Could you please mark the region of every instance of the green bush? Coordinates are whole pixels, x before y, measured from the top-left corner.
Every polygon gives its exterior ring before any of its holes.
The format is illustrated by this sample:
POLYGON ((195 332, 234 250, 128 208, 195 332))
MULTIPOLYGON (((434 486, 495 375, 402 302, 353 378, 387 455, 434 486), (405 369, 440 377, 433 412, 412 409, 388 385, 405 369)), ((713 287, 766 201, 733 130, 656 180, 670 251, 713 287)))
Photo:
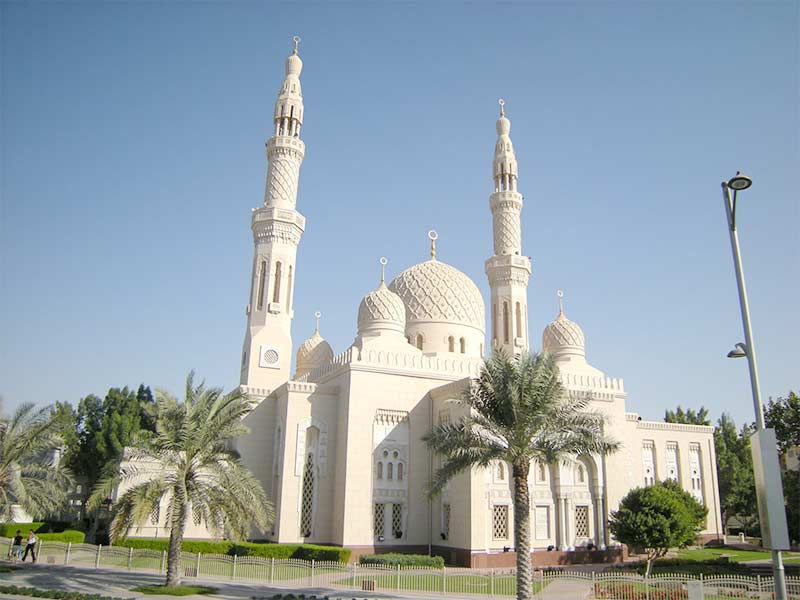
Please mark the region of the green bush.
POLYGON ((143 594, 158 595, 185 596, 196 595, 209 595, 218 593, 216 588, 205 586, 199 586, 183 585, 177 586, 155 585, 143 585, 131 588, 131 591, 145 593, 143 594))
MULTIPOLYGON (((333 546, 325 546, 290 544, 272 544, 245 542, 185 540, 182 546, 184 552, 208 554, 223 554, 241 556, 255 556, 263 558, 287 559, 291 558, 306 560, 348 562, 351 553, 350 549, 333 546)), ((152 539, 128 538, 117 542, 113 545, 138 549, 147 549, 159 551, 166 551, 169 543, 167 539, 152 539)))
POLYGON ((373 564, 391 566, 416 566, 442 568, 444 567, 444 559, 439 556, 433 556, 413 554, 390 553, 382 554, 364 555, 360 557, 360 564, 373 564))
MULTIPOLYGON (((653 562, 651 574, 667 574, 674 573, 690 575, 708 575, 712 574, 719 575, 750 575, 749 568, 743 564, 731 562, 726 558, 699 560, 674 558, 676 559, 658 559, 653 562)), ((614 570, 636 572, 643 575, 646 571, 646 562, 612 566, 614 570)))
POLYGON ((85 532, 74 530, 66 530, 59 533, 37 533, 38 538, 43 541, 54 541, 77 544, 84 543, 85 539, 85 532))
MULTIPOLYGON (((234 544, 229 541, 221 541, 217 542, 204 540, 184 540, 182 546, 182 552, 209 554, 229 554, 234 544)), ((117 541, 114 545, 130 548, 139 549, 148 549, 158 551, 168 551, 169 539, 131 538, 126 539, 117 541)))
POLYGON ((0 537, 14 537, 18 529, 22 532, 23 536, 27 536, 29 530, 32 529, 37 532, 44 524, 43 522, 26 522, 16 523, 10 522, 12 523, 4 523, 0 524, 0 537))
POLYGON ((46 598, 58 600, 124 600, 120 598, 75 592, 71 592, 60 590, 46 590, 29 587, 20 587, 12 585, 0 585, 0 593, 24 596, 29 596, 41 598, 46 598))

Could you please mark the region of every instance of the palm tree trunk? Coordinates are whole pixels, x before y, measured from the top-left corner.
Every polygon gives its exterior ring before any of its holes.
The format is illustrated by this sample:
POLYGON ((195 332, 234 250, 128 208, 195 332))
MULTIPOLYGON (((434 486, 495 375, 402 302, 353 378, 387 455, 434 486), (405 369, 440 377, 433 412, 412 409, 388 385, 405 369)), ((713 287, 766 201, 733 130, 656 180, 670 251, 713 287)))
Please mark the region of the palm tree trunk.
POLYGON ((517 572, 517 600, 529 600, 533 597, 532 584, 532 568, 530 556, 530 505, 528 483, 528 478, 530 463, 528 459, 524 458, 516 461, 513 465, 514 493, 514 543, 516 552, 517 572))
POLYGON ((172 587, 181 585, 180 566, 180 559, 182 548, 184 529, 184 511, 180 510, 181 518, 174 522, 170 532, 170 535, 167 558, 167 564, 166 585, 172 587))

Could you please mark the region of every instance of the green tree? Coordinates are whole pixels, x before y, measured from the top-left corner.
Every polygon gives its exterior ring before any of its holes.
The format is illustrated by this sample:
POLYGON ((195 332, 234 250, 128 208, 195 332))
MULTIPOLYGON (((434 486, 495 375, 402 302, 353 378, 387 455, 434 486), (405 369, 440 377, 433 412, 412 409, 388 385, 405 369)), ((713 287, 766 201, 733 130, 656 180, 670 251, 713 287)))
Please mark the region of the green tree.
POLYGON ((0 413, 0 520, 11 520, 13 506, 18 505, 33 518, 43 518, 60 509, 65 501, 67 488, 70 482, 70 475, 58 457, 58 453, 63 443, 61 434, 65 421, 55 413, 52 407, 36 408, 33 403, 22 404, 9 418, 0 413))
POLYGON ((166 392, 157 391, 156 432, 143 431, 136 436, 124 459, 117 462, 115 474, 105 478, 97 484, 89 505, 96 508, 119 485, 130 484, 129 488, 118 498, 110 530, 111 541, 125 537, 130 529, 142 523, 165 502, 167 526, 170 532, 167 560, 166 586, 180 586, 179 562, 186 520, 191 515, 196 520, 202 520, 212 532, 218 535, 225 533, 234 539, 246 539, 252 523, 264 532, 275 517, 273 508, 260 484, 230 448, 230 441, 248 432, 241 420, 254 408, 254 402, 243 396, 239 389, 225 396, 220 388, 206 388, 204 384, 195 385, 193 371, 186 379, 185 401, 179 401, 166 392), (162 465, 161 475, 142 481, 137 468, 137 461, 153 461, 162 465))
POLYGON ((89 520, 87 539, 93 542, 99 523, 98 511, 87 511, 86 507, 92 489, 103 476, 109 474, 104 471, 121 458, 124 449, 141 429, 154 430, 153 416, 155 403, 149 388, 141 384, 135 393, 127 387, 109 389, 104 399, 91 395, 81 399, 75 412, 75 426, 68 439, 64 461, 82 484, 84 511, 82 517, 89 520))
POLYGON ((724 532, 730 517, 740 515, 746 524, 755 522, 757 511, 755 486, 749 437, 752 433, 752 428, 745 424, 739 432, 731 416, 723 412, 714 431, 714 439, 719 486, 721 519, 724 532))
POLYGON ((706 517, 707 511, 692 495, 681 488, 680 484, 672 480, 667 480, 648 487, 632 489, 622 500, 619 509, 611 513, 609 521, 609 529, 617 540, 632 547, 644 550, 647 555, 647 565, 646 576, 650 575, 654 559, 664 556, 669 549, 675 547, 684 547, 694 542, 701 530, 706 517))
POLYGON ((589 399, 570 397, 564 393, 557 367, 551 357, 541 354, 534 356, 523 354, 512 359, 500 351, 484 364, 478 377, 461 396, 460 402, 469 409, 469 414, 460 420, 439 425, 424 436, 424 442, 443 459, 435 473, 428 492, 432 495, 438 494, 453 476, 472 467, 488 467, 498 461, 510 463, 513 477, 514 503, 514 544, 517 555, 517 598, 526 600, 532 597, 532 570, 530 558, 530 507, 528 477, 532 460, 555 464, 586 453, 606 454, 618 449, 618 443, 606 437, 603 431, 604 417, 599 413, 588 410, 589 399))
POLYGON ((774 402, 771 398, 765 408, 764 414, 766 427, 775 429, 779 452, 784 453, 790 448, 800 445, 800 397, 791 390, 786 398, 780 397, 774 402))
POLYGON ((691 424, 709 426, 711 423, 708 417, 708 410, 702 406, 696 411, 692 409, 685 410, 679 405, 675 411, 669 410, 665 411, 664 421, 670 423, 691 424))

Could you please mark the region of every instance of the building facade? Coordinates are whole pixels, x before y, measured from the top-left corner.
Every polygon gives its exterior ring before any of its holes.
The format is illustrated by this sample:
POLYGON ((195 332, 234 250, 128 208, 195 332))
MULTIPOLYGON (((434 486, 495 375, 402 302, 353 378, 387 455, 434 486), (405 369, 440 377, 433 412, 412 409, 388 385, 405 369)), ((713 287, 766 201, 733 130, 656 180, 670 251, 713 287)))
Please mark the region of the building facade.
MULTIPOLYGON (((401 272, 388 285, 382 275, 376 289, 365 296, 357 310, 356 336, 351 346, 336 354, 317 329, 297 350, 295 372, 290 374, 292 302, 296 253, 306 222, 295 204, 304 145, 299 135, 304 116, 300 79, 302 67, 296 44, 286 61, 285 76, 275 105, 273 134, 267 143, 267 177, 264 204, 252 212, 254 252, 241 371, 241 388, 260 402, 245 422, 252 432, 237 444, 247 466, 255 473, 276 505, 277 519, 267 538, 275 542, 339 544, 359 553, 392 550, 436 551, 454 563, 486 566, 513 564, 512 484, 508 464, 498 463, 490 469, 475 469, 455 477, 441 496, 429 501, 424 491, 438 462, 420 438, 437 424, 462 417, 465 409, 455 401, 493 347, 516 353, 537 347, 529 340, 527 290, 531 272, 530 259, 522 254, 521 212, 524 200, 517 186, 519 170, 510 136, 511 124, 501 103, 492 168, 493 190, 488 199, 495 244, 484 267, 492 290, 488 308, 474 281, 436 256, 436 232, 430 232, 430 258, 401 272)), ((556 357, 567 394, 589 398, 591 408, 607 415, 607 434, 623 443, 622 451, 609 456, 576 456, 570 465, 533 464, 529 478, 535 563, 567 562, 589 549, 610 552, 618 546, 608 533, 608 516, 631 488, 674 478, 710 509, 703 536, 716 538, 721 532, 712 427, 644 421, 628 409, 624 383, 588 363, 582 328, 566 317, 562 303, 555 319, 544 330, 540 348, 556 357)))

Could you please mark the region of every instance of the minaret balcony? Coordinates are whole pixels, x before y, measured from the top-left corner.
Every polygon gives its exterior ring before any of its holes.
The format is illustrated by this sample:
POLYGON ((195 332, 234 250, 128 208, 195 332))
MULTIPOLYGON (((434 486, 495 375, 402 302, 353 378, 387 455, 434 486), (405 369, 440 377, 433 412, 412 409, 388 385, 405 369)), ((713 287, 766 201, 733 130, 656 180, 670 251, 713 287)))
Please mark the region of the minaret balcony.
POLYGON ((255 227, 257 223, 277 221, 296 225, 302 233, 305 228, 306 219, 303 215, 294 209, 273 207, 262 207, 253 210, 252 215, 252 226, 255 227))
POLYGON ((486 272, 493 271, 499 269, 520 270, 531 274, 531 261, 529 257, 520 255, 495 255, 488 259, 485 264, 485 268, 486 272))
POLYGON ((300 152, 301 155, 304 155, 305 149, 305 144, 299 137, 282 135, 271 136, 266 144, 267 151, 280 147, 283 148, 293 148, 300 152))
POLYGON ((509 208, 521 211, 523 204, 523 199, 522 194, 517 191, 505 190, 493 192, 490 197, 490 208, 493 214, 497 208, 509 208))

